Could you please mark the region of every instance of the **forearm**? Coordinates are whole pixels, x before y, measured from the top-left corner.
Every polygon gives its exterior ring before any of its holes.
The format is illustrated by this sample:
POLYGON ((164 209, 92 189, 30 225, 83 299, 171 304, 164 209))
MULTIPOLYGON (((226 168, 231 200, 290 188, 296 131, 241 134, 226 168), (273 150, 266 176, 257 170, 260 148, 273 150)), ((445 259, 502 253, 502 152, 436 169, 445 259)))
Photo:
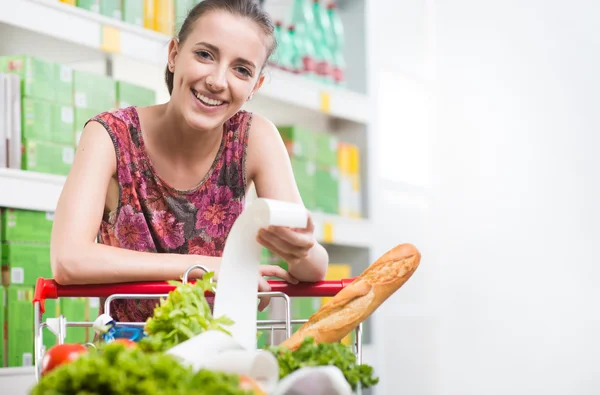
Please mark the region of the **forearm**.
POLYGON ((298 262, 289 263, 288 270, 291 275, 300 281, 305 282, 315 282, 323 280, 326 276, 329 258, 326 250, 320 243, 315 243, 313 247, 309 251, 308 256, 298 262))
MULTIPOLYGON (((52 252, 52 267, 55 280, 64 285, 121 283, 143 281, 163 281, 180 279, 188 268, 194 265, 201 265, 213 270, 219 266, 220 258, 195 255, 169 254, 133 251, 100 244, 92 243, 82 248, 70 248, 63 251, 52 252)), ((197 269, 190 273, 189 278, 197 278, 203 274, 203 270, 197 269)))

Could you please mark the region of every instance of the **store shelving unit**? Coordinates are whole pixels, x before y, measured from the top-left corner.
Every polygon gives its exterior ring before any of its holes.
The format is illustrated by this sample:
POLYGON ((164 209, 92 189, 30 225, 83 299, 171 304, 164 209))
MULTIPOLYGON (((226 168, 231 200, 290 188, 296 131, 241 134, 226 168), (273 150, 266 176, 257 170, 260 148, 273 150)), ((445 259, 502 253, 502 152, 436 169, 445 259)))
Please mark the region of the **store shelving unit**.
MULTIPOLYGON (((352 29, 346 29, 347 41, 353 43, 353 47, 347 47, 348 77, 348 88, 339 88, 321 85, 299 76, 272 69, 268 70, 267 80, 254 101, 248 104, 249 109, 261 113, 276 123, 300 124, 328 131, 358 145, 361 151, 361 174, 363 218, 348 218, 336 215, 314 213, 315 232, 319 241, 331 247, 330 256, 332 260, 346 260, 353 268, 354 273, 361 272, 372 259, 373 234, 368 212, 370 183, 367 175, 371 160, 368 156, 370 115, 369 98, 365 91, 366 80, 365 59, 368 52, 365 47, 366 18, 364 14, 366 0, 337 0, 345 25, 352 25, 352 29)), ((158 103, 166 101, 168 97, 162 78, 166 61, 167 48, 170 37, 93 13, 53 0, 14 0, 0 3, 0 36, 12 38, 0 44, 0 56, 19 49, 31 55, 41 55, 78 68, 103 72, 115 78, 140 84, 156 90, 158 103)), ((0 168, 0 206, 45 211, 54 211, 65 180, 64 177, 0 168)), ((265 6, 276 19, 283 16, 279 13, 290 7, 291 0, 266 0, 265 6)), ((367 324, 365 347, 367 354, 371 340, 367 324)))

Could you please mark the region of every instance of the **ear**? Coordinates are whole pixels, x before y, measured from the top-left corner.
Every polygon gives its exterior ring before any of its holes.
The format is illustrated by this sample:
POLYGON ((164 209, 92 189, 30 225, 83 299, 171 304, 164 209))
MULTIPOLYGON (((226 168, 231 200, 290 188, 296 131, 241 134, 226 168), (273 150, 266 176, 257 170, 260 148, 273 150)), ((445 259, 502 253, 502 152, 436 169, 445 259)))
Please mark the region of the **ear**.
POLYGON ((177 55, 178 55, 179 47, 179 43, 177 39, 173 37, 170 41, 168 49, 168 66, 170 71, 174 73, 174 67, 177 55))
POLYGON ((264 81, 265 77, 264 73, 261 73, 261 74, 254 87, 251 93, 250 97, 251 97, 259 90, 262 85, 264 81))

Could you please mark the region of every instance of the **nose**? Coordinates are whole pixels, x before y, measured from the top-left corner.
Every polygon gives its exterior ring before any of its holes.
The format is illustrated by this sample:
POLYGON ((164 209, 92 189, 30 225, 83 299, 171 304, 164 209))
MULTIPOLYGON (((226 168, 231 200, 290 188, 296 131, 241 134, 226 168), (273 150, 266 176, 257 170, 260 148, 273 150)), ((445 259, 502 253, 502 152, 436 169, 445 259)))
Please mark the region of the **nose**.
POLYGON ((219 92, 225 90, 227 86, 226 70, 222 68, 215 68, 206 78, 206 83, 209 89, 214 92, 219 92))

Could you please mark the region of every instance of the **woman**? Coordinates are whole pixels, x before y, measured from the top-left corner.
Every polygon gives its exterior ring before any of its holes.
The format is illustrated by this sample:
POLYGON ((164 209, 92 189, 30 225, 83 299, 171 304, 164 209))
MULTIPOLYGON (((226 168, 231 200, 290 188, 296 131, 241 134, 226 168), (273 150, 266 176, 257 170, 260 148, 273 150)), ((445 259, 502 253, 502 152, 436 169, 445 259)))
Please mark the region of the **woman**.
MULTIPOLYGON (((294 178, 287 152, 275 126, 263 117, 241 110, 242 105, 257 92, 264 80, 263 70, 275 46, 272 21, 254 0, 205 0, 193 8, 182 25, 179 35, 169 43, 166 82, 171 96, 167 103, 143 108, 132 107, 99 114, 86 124, 79 143, 73 165, 58 203, 52 237, 51 258, 54 279, 61 284, 90 284, 179 279, 188 267, 199 264, 213 270, 218 280, 220 257, 230 228, 243 209, 244 195, 253 182, 259 197, 302 203, 294 178)), ((315 241, 311 219, 305 229, 274 228, 261 230, 257 236, 259 242, 289 263, 288 272, 276 266, 261 266, 261 276, 276 276, 290 282, 312 282, 324 279, 328 258, 325 249, 315 241)), ((156 301, 116 301, 114 317, 120 321, 142 321, 152 314, 156 301)), ((268 283, 264 280, 259 283, 259 291, 269 291, 268 283)), ((199 269, 191 272, 192 279, 203 275, 203 271, 199 269)), ((259 309, 263 310, 268 303, 268 298, 260 301, 259 309)))

